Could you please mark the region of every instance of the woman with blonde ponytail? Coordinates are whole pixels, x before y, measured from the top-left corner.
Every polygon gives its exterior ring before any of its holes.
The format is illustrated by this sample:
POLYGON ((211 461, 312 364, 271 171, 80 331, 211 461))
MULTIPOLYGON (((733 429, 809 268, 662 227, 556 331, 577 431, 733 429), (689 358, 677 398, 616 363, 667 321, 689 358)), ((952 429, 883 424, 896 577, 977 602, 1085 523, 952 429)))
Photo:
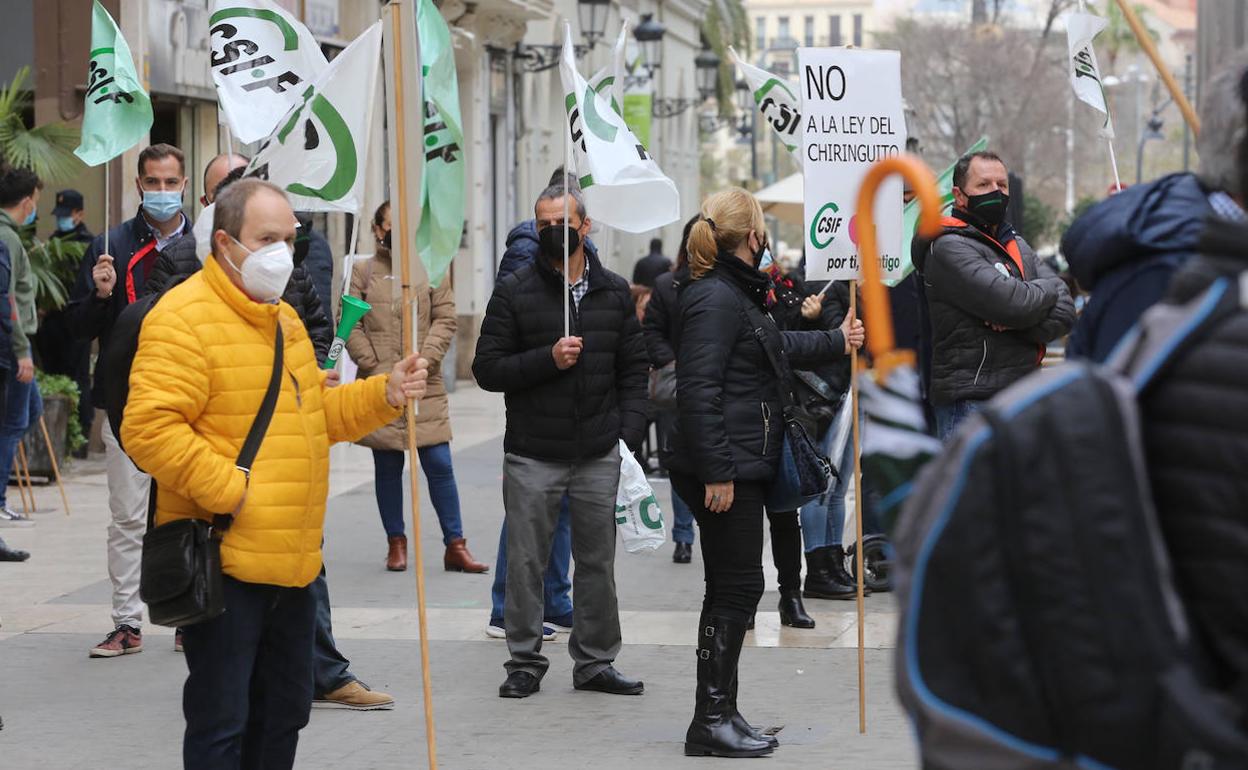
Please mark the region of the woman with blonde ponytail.
POLYGON ((766 311, 771 281, 758 269, 769 249, 762 210, 757 200, 744 189, 731 188, 708 197, 689 235, 688 254, 691 281, 681 288, 676 354, 678 427, 671 477, 674 490, 692 506, 700 530, 706 589, 698 632, 697 688, 695 714, 686 735, 685 754, 736 757, 764 756, 778 745, 774 737, 763 736, 737 712, 737 666, 747 626, 764 591, 762 560, 764 495, 778 468, 784 436, 781 389, 793 390, 784 359, 796 367, 807 368, 840 359, 864 340, 861 322, 853 320, 837 330, 781 331, 766 311), (782 351, 783 376, 772 366, 766 350, 782 351))

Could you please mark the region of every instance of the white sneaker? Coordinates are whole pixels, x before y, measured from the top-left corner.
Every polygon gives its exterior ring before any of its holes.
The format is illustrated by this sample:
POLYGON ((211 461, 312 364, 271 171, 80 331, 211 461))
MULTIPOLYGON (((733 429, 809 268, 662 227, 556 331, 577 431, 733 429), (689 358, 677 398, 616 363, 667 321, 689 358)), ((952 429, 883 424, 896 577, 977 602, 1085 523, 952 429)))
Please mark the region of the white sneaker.
MULTIPOLYGON (((506 639, 506 632, 504 627, 490 623, 486 629, 486 633, 487 637, 495 639, 506 639)), ((543 627, 543 641, 553 641, 557 635, 556 631, 549 626, 544 624, 543 627)))
POLYGON ((20 514, 3 507, 0 511, 0 527, 25 528, 32 527, 36 524, 30 517, 20 514))

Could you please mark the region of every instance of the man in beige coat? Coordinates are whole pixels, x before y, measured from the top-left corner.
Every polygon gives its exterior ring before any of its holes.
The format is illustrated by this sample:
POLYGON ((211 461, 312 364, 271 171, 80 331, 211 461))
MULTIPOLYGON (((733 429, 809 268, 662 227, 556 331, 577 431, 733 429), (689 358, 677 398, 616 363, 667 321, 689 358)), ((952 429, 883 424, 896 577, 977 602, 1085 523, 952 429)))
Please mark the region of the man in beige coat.
MULTIPOLYGON (((459 499, 449 445, 452 436, 447 395, 441 366, 457 327, 453 293, 449 280, 432 289, 422 271, 415 289, 418 310, 417 339, 422 356, 429 361, 429 385, 416 417, 416 443, 432 501, 442 529, 445 547, 444 564, 445 570, 484 574, 489 566, 475 561, 468 550, 462 529, 459 499)), ((378 244, 374 258, 357 262, 353 268, 350 293, 373 306, 347 338, 347 351, 359 367, 361 376, 387 371, 402 357, 402 308, 390 252, 390 206, 384 202, 374 216, 373 231, 378 244)), ((393 572, 407 569, 407 544, 402 507, 402 475, 407 441, 405 420, 399 419, 358 442, 373 449, 378 507, 389 545, 386 567, 393 572)))

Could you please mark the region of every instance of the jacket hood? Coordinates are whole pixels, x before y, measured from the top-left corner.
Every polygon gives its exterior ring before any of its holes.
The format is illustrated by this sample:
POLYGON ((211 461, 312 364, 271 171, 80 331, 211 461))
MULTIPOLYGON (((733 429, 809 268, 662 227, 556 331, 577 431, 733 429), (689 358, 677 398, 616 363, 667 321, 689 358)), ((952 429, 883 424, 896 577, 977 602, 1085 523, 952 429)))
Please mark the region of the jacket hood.
POLYGON ((1133 186, 1099 203, 1074 222, 1062 238, 1061 249, 1074 275, 1084 289, 1091 290, 1103 276, 1125 263, 1163 257, 1185 259, 1197 250, 1206 217, 1212 210, 1206 192, 1193 174, 1180 173, 1167 176, 1149 183, 1133 186))

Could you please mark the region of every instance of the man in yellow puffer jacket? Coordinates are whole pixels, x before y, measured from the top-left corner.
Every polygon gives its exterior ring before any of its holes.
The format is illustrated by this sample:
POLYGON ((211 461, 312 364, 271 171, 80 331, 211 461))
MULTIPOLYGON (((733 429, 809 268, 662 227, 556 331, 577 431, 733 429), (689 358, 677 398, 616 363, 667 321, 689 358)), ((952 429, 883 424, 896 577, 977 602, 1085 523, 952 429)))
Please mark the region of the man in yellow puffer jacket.
POLYGON ((321 541, 328 486, 330 441, 354 441, 398 418, 408 398, 423 397, 427 364, 413 356, 399 362, 389 374, 330 389, 296 311, 279 299, 290 275, 296 220, 283 192, 269 183, 251 179, 236 182, 216 199, 212 256, 201 271, 165 294, 144 320, 132 371, 121 441, 134 462, 157 481, 156 523, 233 512, 234 520, 221 545, 227 611, 215 619, 183 629, 189 674, 184 693, 185 732, 183 758, 185 768, 292 767, 299 731, 307 722, 311 705, 314 601, 307 587, 321 570, 321 541), (284 341, 284 370, 275 412, 248 479, 234 464, 272 374, 276 325, 280 323, 284 341))

